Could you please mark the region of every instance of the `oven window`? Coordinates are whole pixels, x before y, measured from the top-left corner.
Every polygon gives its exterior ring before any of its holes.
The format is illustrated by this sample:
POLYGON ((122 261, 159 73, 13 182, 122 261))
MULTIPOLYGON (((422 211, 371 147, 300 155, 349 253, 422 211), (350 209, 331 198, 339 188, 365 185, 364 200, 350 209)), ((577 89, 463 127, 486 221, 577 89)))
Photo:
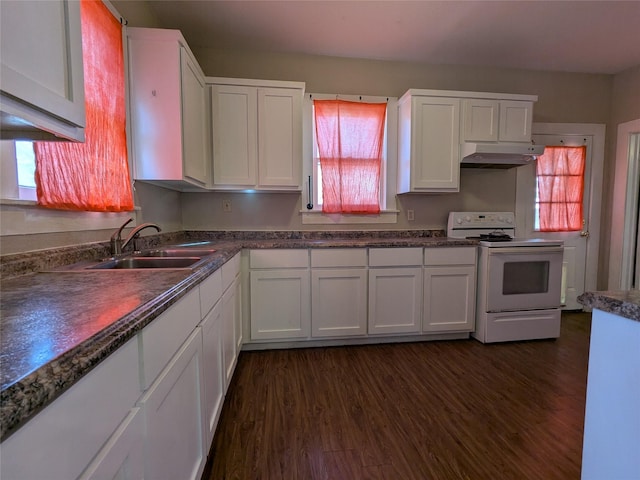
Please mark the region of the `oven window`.
POLYGON ((550 261, 532 261, 530 262, 508 262, 504 264, 503 289, 503 295, 527 294, 544 293, 548 292, 549 280, 549 271, 550 261))

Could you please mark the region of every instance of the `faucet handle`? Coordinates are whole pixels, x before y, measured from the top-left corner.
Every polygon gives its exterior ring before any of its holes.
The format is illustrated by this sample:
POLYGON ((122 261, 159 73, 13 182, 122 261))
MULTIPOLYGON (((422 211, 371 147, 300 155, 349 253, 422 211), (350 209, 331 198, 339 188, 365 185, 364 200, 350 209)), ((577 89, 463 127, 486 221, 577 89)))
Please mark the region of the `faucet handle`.
POLYGON ((130 218, 122 224, 117 231, 113 233, 110 239, 110 244, 111 254, 114 255, 120 254, 122 251, 122 239, 121 235, 123 230, 129 223, 133 221, 133 218, 130 218))
POLYGON ((118 239, 121 239, 121 235, 123 230, 129 223, 133 221, 133 218, 130 218, 124 222, 119 228, 116 232, 115 231, 111 237, 111 240, 114 241, 118 239))

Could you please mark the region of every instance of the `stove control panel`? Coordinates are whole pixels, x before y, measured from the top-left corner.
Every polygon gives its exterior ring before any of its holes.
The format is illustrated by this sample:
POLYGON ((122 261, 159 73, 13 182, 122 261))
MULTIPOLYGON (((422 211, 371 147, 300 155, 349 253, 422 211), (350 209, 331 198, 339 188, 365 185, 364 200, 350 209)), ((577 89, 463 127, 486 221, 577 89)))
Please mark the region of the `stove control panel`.
POLYGON ((513 212, 450 212, 448 220, 448 224, 447 231, 449 236, 457 237, 471 235, 477 233, 487 233, 494 230, 503 230, 512 235, 515 228, 515 216, 513 212))

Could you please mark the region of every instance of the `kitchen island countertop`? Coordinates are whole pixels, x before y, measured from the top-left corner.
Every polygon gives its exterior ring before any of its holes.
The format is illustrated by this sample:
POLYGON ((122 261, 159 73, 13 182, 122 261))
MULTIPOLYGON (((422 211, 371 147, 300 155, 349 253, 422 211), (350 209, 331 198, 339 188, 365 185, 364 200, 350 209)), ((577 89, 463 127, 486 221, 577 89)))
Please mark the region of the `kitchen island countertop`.
MULTIPOLYGON (((2 386, 0 397, 0 431, 2 440, 70 387, 208 276, 243 248, 301 248, 434 247, 476 245, 475 241, 448 238, 441 235, 425 235, 393 237, 389 235, 342 237, 326 235, 291 238, 253 234, 245 232, 224 236, 208 232, 184 232, 164 236, 160 243, 183 241, 211 241, 217 252, 205 263, 195 270, 115 271, 92 272, 38 271, 38 265, 52 266, 50 257, 58 255, 70 263, 74 252, 52 253, 44 260, 35 253, 17 254, 3 259, 3 278, 0 286, 2 297, 0 324, 2 331, 0 338, 0 371, 2 386), (17 268, 24 268, 26 275, 15 274, 17 268)), ((97 251, 94 244, 88 250, 97 251)))
POLYGON ((628 319, 640 322, 640 290, 629 290, 625 291, 604 291, 586 292, 578 297, 578 301, 585 306, 611 313, 628 319))

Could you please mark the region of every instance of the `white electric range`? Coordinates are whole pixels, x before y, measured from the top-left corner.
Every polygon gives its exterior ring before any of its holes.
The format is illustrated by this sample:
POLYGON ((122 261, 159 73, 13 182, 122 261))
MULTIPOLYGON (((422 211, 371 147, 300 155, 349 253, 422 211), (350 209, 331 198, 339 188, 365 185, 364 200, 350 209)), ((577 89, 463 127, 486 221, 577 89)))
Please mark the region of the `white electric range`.
POLYGON ((560 333, 560 320, 563 244, 562 240, 514 238, 515 228, 515 216, 513 212, 450 212, 447 233, 450 238, 478 238, 479 244, 477 283, 476 321, 475 331, 472 336, 483 343, 550 338, 557 338, 560 333))

